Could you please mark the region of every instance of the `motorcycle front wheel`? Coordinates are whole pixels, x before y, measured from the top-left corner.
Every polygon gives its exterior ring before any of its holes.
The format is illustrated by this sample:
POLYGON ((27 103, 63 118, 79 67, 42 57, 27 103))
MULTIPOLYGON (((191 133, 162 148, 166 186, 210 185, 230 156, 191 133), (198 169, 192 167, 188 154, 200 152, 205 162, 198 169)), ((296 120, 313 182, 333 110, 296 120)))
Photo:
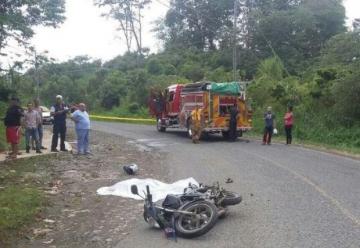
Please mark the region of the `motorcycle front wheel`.
POLYGON ((194 213, 196 215, 192 215, 180 214, 179 216, 175 221, 175 228, 178 236, 185 238, 192 238, 200 236, 206 233, 213 228, 218 218, 217 208, 213 203, 206 201, 196 201, 187 204, 180 208, 180 210, 194 213))

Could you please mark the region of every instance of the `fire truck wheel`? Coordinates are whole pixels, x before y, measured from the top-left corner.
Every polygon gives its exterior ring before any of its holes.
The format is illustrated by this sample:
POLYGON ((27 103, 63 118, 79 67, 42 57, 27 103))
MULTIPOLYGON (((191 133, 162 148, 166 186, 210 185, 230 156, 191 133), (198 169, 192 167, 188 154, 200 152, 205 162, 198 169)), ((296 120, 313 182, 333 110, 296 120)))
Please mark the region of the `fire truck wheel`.
POLYGON ((157 121, 157 127, 156 125, 157 131, 161 132, 165 132, 166 131, 166 127, 165 127, 161 125, 161 121, 159 118, 157 121))
POLYGON ((229 139, 229 132, 227 131, 222 131, 222 135, 224 139, 229 139))

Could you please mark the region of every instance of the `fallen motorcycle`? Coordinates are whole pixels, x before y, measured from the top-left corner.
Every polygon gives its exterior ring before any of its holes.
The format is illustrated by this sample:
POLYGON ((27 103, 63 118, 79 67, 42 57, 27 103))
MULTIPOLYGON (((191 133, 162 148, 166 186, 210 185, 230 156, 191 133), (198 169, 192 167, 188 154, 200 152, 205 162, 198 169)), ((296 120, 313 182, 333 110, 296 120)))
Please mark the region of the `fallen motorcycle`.
POLYGON ((149 186, 146 186, 146 192, 144 192, 144 197, 139 194, 136 184, 131 186, 131 193, 139 196, 144 199, 144 220, 152 226, 164 229, 167 236, 176 238, 178 236, 185 238, 192 238, 200 236, 211 230, 216 223, 219 217, 224 217, 227 211, 227 207, 231 205, 235 205, 240 203, 242 199, 240 195, 226 190, 220 187, 218 183, 217 183, 212 186, 201 185, 190 185, 184 189, 184 193, 179 195, 167 195, 163 201, 154 203, 151 195, 149 186))

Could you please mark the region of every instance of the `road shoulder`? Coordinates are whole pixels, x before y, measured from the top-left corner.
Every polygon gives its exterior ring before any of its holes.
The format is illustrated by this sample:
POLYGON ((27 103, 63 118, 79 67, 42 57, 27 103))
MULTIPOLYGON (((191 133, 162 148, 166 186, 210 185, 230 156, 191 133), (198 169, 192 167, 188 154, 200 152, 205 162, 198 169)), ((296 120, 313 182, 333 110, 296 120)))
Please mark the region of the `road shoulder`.
MULTIPOLYGON (((21 237, 16 244, 8 246, 30 248, 51 246, 56 247, 112 247, 132 232, 137 217, 142 215, 142 202, 114 196, 100 196, 95 193, 97 189, 104 186, 109 186, 132 177, 127 175, 123 171, 122 166, 126 164, 135 163, 140 167, 137 178, 152 178, 165 181, 168 173, 162 162, 164 154, 154 150, 148 152, 144 151, 140 152, 128 139, 118 136, 92 131, 91 136, 91 149, 94 156, 79 156, 68 153, 61 153, 48 157, 44 156, 41 162, 36 163, 46 164, 46 169, 34 172, 32 176, 40 178, 38 188, 45 194, 48 203, 44 209, 35 216, 36 224, 30 225, 22 232, 21 237)), ((12 161, 0 169, 11 170, 11 163, 17 163, 12 161)), ((38 158, 30 158, 35 162, 38 158)))

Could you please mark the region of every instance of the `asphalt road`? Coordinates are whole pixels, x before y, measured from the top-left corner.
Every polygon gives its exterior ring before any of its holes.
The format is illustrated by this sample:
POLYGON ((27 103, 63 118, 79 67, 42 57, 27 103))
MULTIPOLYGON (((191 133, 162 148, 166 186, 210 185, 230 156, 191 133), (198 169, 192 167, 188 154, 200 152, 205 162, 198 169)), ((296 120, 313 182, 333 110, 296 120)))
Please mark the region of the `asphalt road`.
POLYGON ((228 217, 219 221, 209 233, 199 238, 190 240, 179 239, 177 243, 165 239, 159 230, 150 229, 140 215, 136 229, 118 244, 117 248, 132 247, 242 247, 246 248, 255 247, 262 248, 266 247, 277 248, 288 247, 311 248, 315 247, 332 248, 360 248, 360 161, 340 156, 293 146, 278 144, 263 146, 257 141, 246 142, 242 139, 234 143, 224 142, 220 136, 214 136, 194 146, 183 132, 171 131, 164 133, 157 132, 153 126, 136 125, 115 123, 93 122, 93 129, 127 137, 141 150, 150 151, 161 151, 167 154, 167 164, 170 173, 169 177, 173 180, 193 177, 200 182, 211 183, 215 181, 223 181, 230 176, 235 183, 225 185, 227 189, 241 193, 244 201, 239 205, 232 207, 228 217))

